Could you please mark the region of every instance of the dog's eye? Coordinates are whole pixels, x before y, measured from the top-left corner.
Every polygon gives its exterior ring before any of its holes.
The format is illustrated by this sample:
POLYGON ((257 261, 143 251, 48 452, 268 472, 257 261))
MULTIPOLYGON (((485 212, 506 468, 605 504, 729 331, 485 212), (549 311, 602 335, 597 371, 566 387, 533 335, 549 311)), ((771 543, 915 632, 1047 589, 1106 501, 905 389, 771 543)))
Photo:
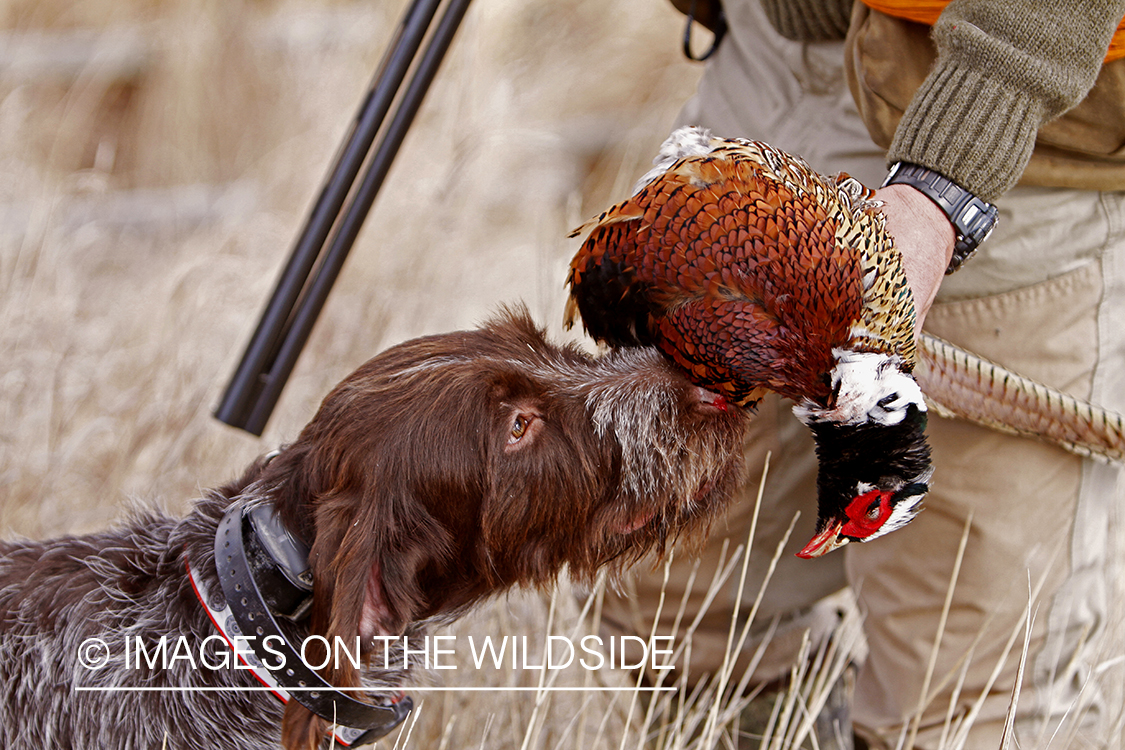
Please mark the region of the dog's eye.
POLYGON ((539 417, 537 413, 525 410, 521 410, 510 415, 509 430, 504 450, 511 451, 521 450, 534 443, 536 436, 539 431, 539 417))
POLYGON ((509 443, 516 442, 519 440, 526 434, 529 423, 529 419, 522 414, 516 416, 511 429, 509 443))

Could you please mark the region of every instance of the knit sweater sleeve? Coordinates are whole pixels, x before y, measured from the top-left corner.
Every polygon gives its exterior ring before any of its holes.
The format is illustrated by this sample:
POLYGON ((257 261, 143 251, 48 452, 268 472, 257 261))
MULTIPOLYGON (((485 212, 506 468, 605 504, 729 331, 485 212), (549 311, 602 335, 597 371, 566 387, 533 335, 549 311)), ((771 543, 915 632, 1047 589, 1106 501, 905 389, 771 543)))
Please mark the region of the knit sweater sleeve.
POLYGON ((771 24, 780 35, 793 41, 822 41, 843 40, 848 30, 852 4, 852 0, 761 0, 762 7, 771 24))
POLYGON ((932 35, 938 51, 937 61, 904 114, 888 153, 888 162, 910 161, 939 171, 988 201, 999 197, 1017 182, 1029 160, 1039 127, 1079 103, 1094 84, 1114 30, 1125 13, 1125 0, 1026 0, 1017 4, 1002 0, 952 0, 936 22, 932 35))

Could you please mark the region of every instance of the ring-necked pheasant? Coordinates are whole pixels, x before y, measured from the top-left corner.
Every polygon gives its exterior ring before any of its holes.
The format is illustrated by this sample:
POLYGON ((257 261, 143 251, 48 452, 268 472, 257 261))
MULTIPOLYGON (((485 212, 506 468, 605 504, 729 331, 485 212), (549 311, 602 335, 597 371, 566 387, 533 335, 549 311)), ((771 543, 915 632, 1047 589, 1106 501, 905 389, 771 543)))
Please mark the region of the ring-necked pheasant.
POLYGON ((590 336, 612 346, 656 345, 702 387, 718 392, 740 406, 753 407, 767 391, 795 400, 794 412, 814 433, 819 461, 817 534, 798 554, 813 558, 852 541, 868 541, 905 525, 918 513, 932 473, 925 436, 926 404, 911 373, 916 361, 913 301, 899 259, 871 191, 845 175, 830 179, 814 172, 804 161, 757 141, 714 139, 706 129, 684 128, 673 133, 631 198, 612 207, 574 232, 591 231, 570 266, 567 324, 572 325, 579 313, 590 336))

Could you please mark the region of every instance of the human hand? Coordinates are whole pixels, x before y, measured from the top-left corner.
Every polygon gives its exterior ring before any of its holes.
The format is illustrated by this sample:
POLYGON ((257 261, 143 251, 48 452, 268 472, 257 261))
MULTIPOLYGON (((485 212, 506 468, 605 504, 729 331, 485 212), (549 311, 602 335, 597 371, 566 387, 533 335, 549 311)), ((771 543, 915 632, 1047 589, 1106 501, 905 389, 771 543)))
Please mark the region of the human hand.
POLYGON ((886 218, 886 226, 902 256, 904 270, 913 294, 916 314, 915 332, 920 333, 925 316, 933 302, 952 256, 955 240, 954 229, 945 213, 919 190, 904 184, 894 184, 875 191, 875 199, 883 203, 882 210, 886 218))

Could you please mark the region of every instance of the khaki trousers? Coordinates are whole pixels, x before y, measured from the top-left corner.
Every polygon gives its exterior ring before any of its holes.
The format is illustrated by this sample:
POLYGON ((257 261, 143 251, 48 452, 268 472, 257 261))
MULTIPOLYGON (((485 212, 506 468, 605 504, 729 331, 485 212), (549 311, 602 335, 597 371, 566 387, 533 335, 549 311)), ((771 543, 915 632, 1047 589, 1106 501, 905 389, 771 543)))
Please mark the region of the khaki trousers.
MULTIPOLYGON (((853 715, 856 724, 894 748, 922 705, 918 747, 939 748, 947 717, 963 722, 982 695, 963 747, 996 750, 1015 680, 1029 595, 1036 610, 1016 727, 1020 748, 1043 747, 1065 714, 1067 723, 1053 747, 1109 747, 1107 724, 1120 715, 1121 700, 1104 696, 1105 677, 1120 679, 1121 633, 1108 633, 1111 575, 1120 572, 1121 553, 1111 538, 1124 492, 1119 468, 1074 456, 1050 445, 932 416, 929 430, 936 472, 925 510, 912 524, 883 538, 808 562, 792 556, 814 533, 816 465, 810 437, 790 412, 790 404, 774 398, 762 402, 745 448, 749 474, 742 492, 704 549, 685 621, 691 622, 724 549, 745 542, 766 452, 772 455, 746 586, 739 593, 737 569, 705 614, 691 641, 690 680, 721 666, 735 601, 741 593, 745 613, 796 510, 801 514, 764 597, 753 631, 758 638, 778 620, 754 678, 764 682, 785 676, 805 633, 823 639, 836 627, 841 598, 832 594, 849 585, 864 618, 867 653, 858 678, 853 715), (926 701, 921 697, 925 676, 964 529, 968 539, 926 701)), ((926 321, 926 330, 1033 378, 1118 411, 1125 409, 1125 194, 1018 187, 1000 202, 1000 225, 975 258, 946 282, 926 321)), ((759 138, 800 154, 823 172, 845 171, 876 185, 886 172, 882 154, 871 143, 842 80, 840 43, 795 44, 774 36, 756 1, 725 2, 731 29, 680 120, 713 128, 717 135, 759 138)), ((609 631, 649 634, 664 572, 639 573, 606 603, 603 619, 609 631)), ((672 565, 659 632, 669 632, 695 560, 681 558, 672 565)), ((754 639, 739 656, 742 670, 759 642, 754 639)))

